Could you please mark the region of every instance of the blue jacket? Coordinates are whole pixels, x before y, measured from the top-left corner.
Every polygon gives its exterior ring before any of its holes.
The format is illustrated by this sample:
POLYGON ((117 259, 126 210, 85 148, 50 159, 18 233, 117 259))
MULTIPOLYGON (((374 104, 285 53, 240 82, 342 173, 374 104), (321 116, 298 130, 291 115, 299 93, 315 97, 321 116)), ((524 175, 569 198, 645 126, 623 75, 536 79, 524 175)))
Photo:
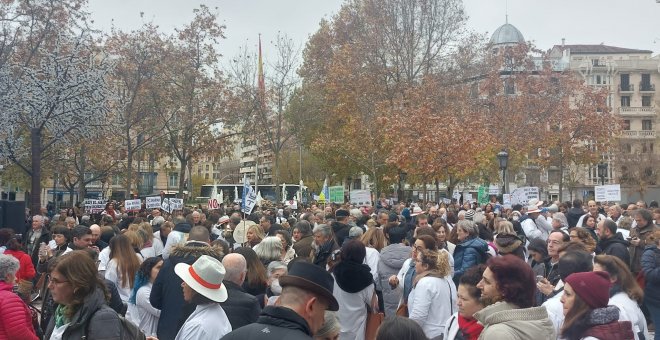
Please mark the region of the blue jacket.
POLYGON ((488 245, 485 241, 477 237, 465 240, 464 241, 456 245, 453 256, 454 256, 454 280, 456 284, 466 270, 478 264, 483 263, 487 259, 488 245))
POLYGON ((650 245, 645 247, 644 251, 641 258, 641 266, 645 276, 644 300, 656 306, 660 305, 660 250, 654 245, 650 245))

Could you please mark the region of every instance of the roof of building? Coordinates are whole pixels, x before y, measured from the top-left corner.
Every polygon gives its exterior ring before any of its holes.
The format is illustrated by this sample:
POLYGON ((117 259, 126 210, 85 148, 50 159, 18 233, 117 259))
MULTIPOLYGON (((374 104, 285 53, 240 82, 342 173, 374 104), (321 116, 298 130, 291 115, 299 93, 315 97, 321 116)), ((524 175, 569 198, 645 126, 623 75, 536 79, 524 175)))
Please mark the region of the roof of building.
POLYGON ((596 44, 592 45, 584 44, 580 44, 576 45, 555 45, 553 49, 555 48, 561 50, 570 49, 571 54, 650 54, 654 52, 648 50, 644 50, 625 48, 605 45, 603 44, 596 44))
POLYGON ((522 34, 516 27, 512 25, 507 22, 503 25, 496 29, 492 36, 490 40, 490 45, 510 44, 525 43, 525 40, 522 34))

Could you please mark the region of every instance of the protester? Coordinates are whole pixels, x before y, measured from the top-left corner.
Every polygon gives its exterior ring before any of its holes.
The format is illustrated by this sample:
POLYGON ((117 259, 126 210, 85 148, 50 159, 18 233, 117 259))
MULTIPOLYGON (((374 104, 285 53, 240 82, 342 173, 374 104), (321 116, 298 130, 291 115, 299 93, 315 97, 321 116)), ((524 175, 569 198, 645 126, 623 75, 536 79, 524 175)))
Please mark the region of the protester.
POLYGON ((573 241, 578 242, 582 244, 586 247, 587 251, 591 253, 594 253, 596 249, 596 240, 592 236, 590 232, 586 228, 580 227, 575 227, 570 230, 570 240, 573 241))
POLYGON ((454 253, 454 282, 458 283, 462 274, 470 268, 478 264, 485 262, 487 258, 488 246, 484 240, 478 238, 478 230, 472 221, 464 220, 463 221, 459 221, 456 227, 459 242, 456 246, 454 253))
POLYGON ((404 243, 406 234, 405 228, 400 227, 398 223, 391 222, 384 225, 384 233, 390 245, 385 246, 381 251, 378 267, 379 284, 382 290, 384 305, 384 312, 386 316, 390 316, 395 315, 398 306, 401 299, 402 293, 401 287, 392 287, 388 282, 390 277, 397 275, 410 255, 412 249, 404 243))
MULTIPOLYGON (((644 291, 644 305, 648 308, 654 325, 660 325, 660 238, 660 231, 654 231, 651 235, 646 235, 647 245, 641 258, 641 268, 643 272, 645 282, 644 291)), ((660 340, 660 332, 656 332, 655 340, 660 340)))
POLYGON ((608 306, 609 299, 610 279, 608 272, 589 272, 575 273, 568 276, 564 286, 564 294, 561 299, 564 312, 564 321, 561 331, 561 336, 567 340, 582 339, 590 337, 601 340, 611 340, 634 339, 633 332, 630 321, 619 321, 619 308, 615 306, 608 306))
POLYGON ((274 261, 281 261, 286 253, 285 254, 285 249, 279 237, 273 236, 268 236, 259 243, 252 248, 264 266, 268 266, 268 264, 274 261))
POLYGON ((185 301, 196 306, 194 311, 187 319, 176 336, 175 340, 215 340, 231 332, 232 328, 227 316, 219 303, 227 300, 227 289, 222 283, 226 271, 219 260, 207 255, 202 255, 191 265, 184 263, 178 263, 175 267, 175 273, 183 281, 181 285, 185 301))
POLYGON ((15 257, 8 255, 0 254, 0 321, 0 339, 23 340, 35 340, 39 339, 33 327, 31 314, 26 304, 19 296, 12 292, 12 289, 16 279, 16 275, 20 266, 19 262, 15 257))
POLYGON ((257 322, 234 331, 225 336, 223 340, 253 340, 290 339, 295 340, 309 339, 320 330, 325 321, 325 310, 337 311, 339 308, 338 303, 332 293, 334 282, 333 278, 325 269, 313 264, 298 261, 292 263, 287 275, 280 278, 280 282, 283 288, 278 305, 274 306, 267 306, 263 311, 257 322))
MULTIPOLYGON (((636 339, 650 339, 646 319, 642 311, 639 307, 643 301, 643 292, 635 280, 630 271, 627 264, 622 261, 617 257, 609 255, 599 255, 594 258, 593 271, 606 271, 610 276, 611 285, 609 305, 613 305, 619 307, 620 311, 620 320, 623 321, 627 320, 631 322, 636 339)), ((614 221, 606 220, 612 223, 614 221)))
POLYGON ((322 326, 314 335, 314 340, 335 340, 339 339, 340 327, 336 314, 336 312, 329 311, 325 311, 324 322, 322 326))
POLYGON ((545 307, 534 307, 535 279, 532 269, 520 258, 510 255, 489 259, 481 280, 477 286, 481 291, 482 296, 481 300, 486 307, 473 315, 484 327, 479 339, 556 339, 556 334, 545 307))
POLYGON ((282 260, 281 261, 285 264, 287 264, 297 256, 295 249, 293 247, 293 241, 289 231, 281 229, 276 231, 276 235, 280 240, 282 244, 283 248, 282 260))
POLYGON ((373 277, 368 266, 363 264, 366 254, 366 250, 364 244, 358 240, 346 240, 341 249, 341 261, 333 267, 332 273, 335 280, 333 294, 339 304, 338 318, 341 327, 340 338, 345 339, 364 339, 366 320, 369 307, 377 312, 378 306, 373 277))
POLYGON ((111 241, 109 246, 111 250, 110 260, 104 277, 116 285, 118 289, 123 302, 127 303, 130 297, 135 281, 135 275, 140 267, 142 257, 137 254, 131 246, 129 239, 126 235, 121 234, 114 237, 111 241))
POLYGON ((182 280, 175 274, 174 269, 177 263, 193 264, 201 255, 208 255, 221 260, 223 254, 219 248, 209 246, 210 239, 208 229, 198 226, 190 229, 187 242, 182 245, 176 246, 172 249, 170 258, 164 261, 163 265, 156 278, 153 285, 150 297, 150 301, 153 307, 161 310, 161 316, 158 323, 157 336, 159 340, 171 340, 175 338, 182 323, 192 312, 195 307, 185 303, 181 288, 182 280))
POLYGON ((267 266, 268 287, 264 296, 258 296, 257 299, 262 297, 265 299, 260 299, 260 303, 262 308, 266 305, 273 305, 276 301, 282 290, 279 280, 280 277, 287 274, 287 265, 280 261, 273 261, 267 266))
POLYGON ((234 252, 243 255, 247 263, 247 277, 242 286, 245 291, 253 296, 257 296, 265 294, 268 284, 266 268, 259 258, 254 250, 248 247, 240 247, 234 252))
POLYGON ((481 298, 481 291, 477 288, 477 284, 481 279, 486 265, 479 265, 470 269, 461 277, 457 291, 457 302, 458 312, 452 315, 445 324, 443 339, 450 340, 477 340, 483 330, 483 326, 474 318, 474 314, 484 308, 481 298))
POLYGON ((456 288, 451 278, 451 269, 449 264, 448 253, 444 251, 422 250, 418 254, 415 260, 415 269, 417 274, 413 282, 413 288, 409 296, 408 302, 409 318, 419 323, 427 337, 432 339, 443 334, 445 327, 445 321, 453 314, 456 309, 456 288))
POLYGON ((43 217, 39 215, 32 216, 31 227, 23 239, 22 238, 23 246, 22 244, 23 249, 31 258, 34 267, 36 268, 38 263, 38 256, 40 248, 41 243, 45 243, 48 244, 51 240, 51 233, 45 228, 44 221, 43 217))
POLYGON ((135 277, 135 281, 131 295, 129 299, 127 318, 130 316, 132 317, 131 321, 135 323, 144 334, 156 336, 158 323, 161 311, 153 307, 149 300, 153 284, 163 264, 163 259, 156 257, 152 257, 145 260, 141 265, 135 277))
POLYGON ((262 309, 259 302, 256 297, 247 293, 243 290, 242 285, 245 280, 247 272, 247 264, 245 259, 242 254, 233 253, 227 255, 221 260, 226 272, 223 283, 226 286, 228 297, 221 305, 231 323, 232 329, 236 329, 252 323, 256 321, 262 309))
POLYGON ((72 251, 55 259, 48 286, 51 292, 54 301, 59 304, 54 315, 50 320, 45 333, 45 339, 120 339, 121 331, 121 326, 119 318, 116 312, 106 305, 106 291, 103 283, 98 275, 95 263, 84 251, 72 251))
POLYGON ((629 245, 630 245, 628 241, 624 240, 623 235, 617 231, 617 225, 612 219, 605 219, 598 223, 598 233, 600 237, 598 244, 601 254, 617 256, 620 259, 626 264, 630 264, 630 255, 628 249, 629 245))
POLYGON ((321 224, 313 228, 314 241, 312 244, 313 251, 312 252, 312 262, 317 265, 325 269, 331 259, 331 256, 335 251, 339 250, 339 246, 335 240, 333 235, 333 231, 331 226, 325 224, 321 224))
POLYGON ((398 310, 401 310, 401 313, 408 317, 408 303, 409 295, 413 287, 413 282, 416 275, 416 260, 420 251, 427 250, 437 250, 437 244, 435 238, 428 235, 423 235, 418 237, 413 246, 411 252, 411 257, 405 261, 397 275, 389 278, 388 283, 392 288, 401 287, 402 291, 402 295, 397 308, 397 314, 399 314, 398 310))
POLYGON ((18 270, 15 274, 15 279, 17 282, 24 281, 32 281, 36 274, 36 271, 30 256, 21 250, 21 244, 19 240, 17 240, 14 230, 9 228, 2 228, 0 231, 0 249, 4 249, 4 254, 12 256, 18 260, 20 265, 18 270))
POLYGON ((246 241, 243 245, 243 247, 248 247, 253 248, 257 246, 266 236, 263 231, 263 229, 258 225, 254 224, 248 226, 246 232, 246 241))
POLYGON ((376 340, 428 340, 423 330, 419 324, 405 317, 396 316, 391 318, 387 318, 378 329, 376 340))
POLYGON ((301 220, 295 224, 293 231, 294 237, 295 240, 296 229, 299 234, 299 239, 293 244, 293 248, 297 256, 308 258, 312 252, 312 245, 314 242, 314 237, 312 233, 312 228, 309 222, 305 220, 301 220))
POLYGON ((641 258, 646 246, 651 244, 655 241, 646 242, 648 237, 652 235, 656 231, 660 230, 658 226, 653 223, 653 216, 647 209, 638 209, 634 214, 634 218, 637 226, 631 230, 630 237, 631 237, 630 244, 630 268, 633 275, 638 276, 642 270, 641 265, 641 258))

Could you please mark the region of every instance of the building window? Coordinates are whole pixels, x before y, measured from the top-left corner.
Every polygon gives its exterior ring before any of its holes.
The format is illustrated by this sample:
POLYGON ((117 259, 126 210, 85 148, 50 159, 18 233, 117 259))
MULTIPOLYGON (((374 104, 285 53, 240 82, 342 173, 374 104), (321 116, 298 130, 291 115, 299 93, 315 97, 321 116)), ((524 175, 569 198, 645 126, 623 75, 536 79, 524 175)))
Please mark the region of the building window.
POLYGON ((168 186, 171 187, 178 187, 179 181, 178 176, 179 178, 179 174, 175 172, 171 173, 169 173, 168 178, 168 186))
POLYGON ((510 79, 505 79, 504 85, 505 87, 505 94, 510 95, 516 94, 515 93, 515 87, 514 80, 509 78, 510 79))
POLYGON ((630 120, 623 120, 622 129, 625 130, 630 130, 630 120))
POLYGON ((652 124, 652 120, 642 120, 642 130, 647 131, 652 130, 653 128, 652 124))
POLYGON ((642 106, 645 107, 650 107, 652 102, 652 97, 650 96, 642 96, 642 106))
POLYGON ((621 107, 630 107, 630 96, 621 96, 621 107))
POLYGON ((204 179, 205 178, 207 181, 209 178, 209 173, 205 173, 204 179))
POLYGON ((209 164, 206 164, 205 166, 205 170, 208 171, 209 171, 210 167, 209 168, 209 164))
POLYGON ((642 153, 652 153, 653 151, 653 143, 643 143, 642 146, 642 153))
POLYGON ((113 186, 117 186, 122 185, 123 177, 122 175, 116 174, 112 176, 112 184, 113 186))
POLYGON ((631 144, 627 143, 621 145, 621 149, 622 153, 626 153, 628 154, 632 153, 632 148, 631 144))

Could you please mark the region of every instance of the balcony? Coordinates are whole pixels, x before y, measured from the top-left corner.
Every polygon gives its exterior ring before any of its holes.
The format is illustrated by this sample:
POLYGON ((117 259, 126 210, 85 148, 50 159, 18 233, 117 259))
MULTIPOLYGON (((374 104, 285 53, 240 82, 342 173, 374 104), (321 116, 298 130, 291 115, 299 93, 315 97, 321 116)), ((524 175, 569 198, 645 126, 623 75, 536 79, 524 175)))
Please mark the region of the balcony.
POLYGON ((655 92, 655 85, 650 83, 640 83, 639 87, 639 91, 642 92, 652 93, 655 92))
POLYGON ((624 117, 643 117, 654 116, 656 115, 655 108, 656 107, 620 107, 619 110, 619 114, 624 117))
POLYGON ((630 93, 634 92, 634 85, 630 84, 620 84, 618 87, 619 93, 630 93))
POLYGON ((652 130, 644 130, 640 131, 634 130, 623 130, 621 136, 624 138, 645 139, 655 139, 656 137, 656 131, 652 130))

